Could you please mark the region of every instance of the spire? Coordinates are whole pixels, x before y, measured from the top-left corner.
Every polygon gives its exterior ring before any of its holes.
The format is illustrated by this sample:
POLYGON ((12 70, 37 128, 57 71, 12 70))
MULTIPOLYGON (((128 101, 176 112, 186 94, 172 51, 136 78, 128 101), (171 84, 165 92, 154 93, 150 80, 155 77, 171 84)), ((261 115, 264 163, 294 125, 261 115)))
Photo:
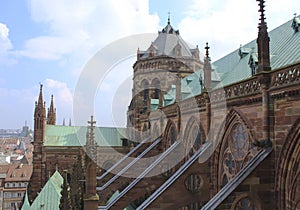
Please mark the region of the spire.
POLYGON ((206 42, 206 48, 205 46, 206 54, 206 58, 209 59, 209 51, 210 47, 208 46, 208 42, 206 42))
POLYGON ((43 91, 42 93, 43 84, 40 83, 40 91, 38 99, 38 101, 37 105, 39 106, 43 106, 43 91))
POLYGON ((207 42, 206 41, 206 45, 204 49, 206 50, 206 57, 204 59, 204 87, 205 91, 211 91, 211 66, 210 62, 209 51, 210 47, 209 47, 207 42))
POLYGON ((258 28, 259 29, 258 34, 257 42, 258 54, 258 66, 257 73, 264 72, 262 71, 267 71, 271 70, 270 63, 269 44, 270 39, 269 38, 267 30, 267 25, 265 21, 264 6, 265 0, 255 0, 259 2, 259 5, 260 9, 258 10, 260 13, 260 22, 258 28))
POLYGON ((40 128, 40 127, 43 123, 44 119, 46 118, 46 114, 45 103, 43 100, 43 92, 42 88, 43 86, 44 85, 40 84, 40 90, 39 94, 38 101, 35 102, 35 109, 34 118, 38 121, 40 122, 35 124, 40 128))
POLYGON ((170 25, 170 12, 168 12, 168 25, 170 25))
POLYGON ((89 125, 87 130, 86 141, 86 152, 87 154, 90 158, 92 160, 95 162, 97 158, 96 150, 95 133, 95 128, 96 120, 95 122, 93 116, 91 116, 91 120, 89 121, 88 122, 89 125))
POLYGON ((47 120, 47 124, 51 125, 55 125, 56 123, 56 109, 54 107, 53 95, 51 95, 51 99, 50 108, 48 110, 47 120))

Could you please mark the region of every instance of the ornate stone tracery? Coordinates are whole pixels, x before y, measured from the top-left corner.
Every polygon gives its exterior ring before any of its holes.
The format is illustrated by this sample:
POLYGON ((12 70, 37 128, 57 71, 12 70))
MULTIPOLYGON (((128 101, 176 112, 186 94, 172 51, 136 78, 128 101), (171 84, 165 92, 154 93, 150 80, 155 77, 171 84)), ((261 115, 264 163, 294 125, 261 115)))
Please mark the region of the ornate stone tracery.
POLYGON ((225 132, 222 136, 223 141, 220 146, 220 149, 218 157, 218 183, 220 188, 224 186, 229 181, 257 154, 258 148, 253 145, 254 140, 254 136, 249 127, 250 126, 248 120, 243 118, 237 110, 232 110, 227 117, 225 127, 225 132))

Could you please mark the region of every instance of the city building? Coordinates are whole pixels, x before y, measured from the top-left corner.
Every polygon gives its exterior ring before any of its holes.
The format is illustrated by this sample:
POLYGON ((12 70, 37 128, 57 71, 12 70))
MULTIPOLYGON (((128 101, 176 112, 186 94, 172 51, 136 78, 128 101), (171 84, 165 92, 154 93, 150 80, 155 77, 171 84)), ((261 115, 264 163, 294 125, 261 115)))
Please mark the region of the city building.
POLYGON ((1 165, 0 168, 0 204, 1 202, 0 209, 3 210, 19 209, 23 200, 32 172, 33 165, 23 164, 10 164, 8 165, 1 165))

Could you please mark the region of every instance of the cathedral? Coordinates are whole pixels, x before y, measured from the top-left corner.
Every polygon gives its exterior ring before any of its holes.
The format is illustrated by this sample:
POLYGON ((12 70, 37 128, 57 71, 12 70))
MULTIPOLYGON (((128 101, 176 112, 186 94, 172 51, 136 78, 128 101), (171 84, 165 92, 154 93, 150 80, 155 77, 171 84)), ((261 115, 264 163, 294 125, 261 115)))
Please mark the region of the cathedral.
MULTIPOLYGON (((34 139, 33 172, 28 190, 28 200, 32 203, 53 173, 66 174, 65 183, 76 181, 83 184, 81 197, 83 205, 72 204, 72 209, 140 209, 163 209, 194 210, 198 209, 259 210, 271 209, 282 210, 293 210, 300 209, 300 47, 300 17, 295 15, 291 20, 268 32, 263 0, 258 0, 260 17, 258 27, 258 35, 256 39, 242 46, 217 61, 211 62, 208 42, 204 47, 204 58, 201 54, 198 46, 191 47, 181 37, 179 31, 173 28, 169 19, 166 25, 146 50, 137 49, 137 59, 133 66, 133 78, 132 99, 127 112, 127 128, 118 128, 96 127, 92 116, 87 126, 56 126, 56 112, 52 96, 47 115, 41 87, 39 96, 35 106, 34 123, 34 139), (77 163, 77 168, 82 168, 79 181, 73 169, 77 163)), ((255 25, 252 30, 257 30, 255 25)))

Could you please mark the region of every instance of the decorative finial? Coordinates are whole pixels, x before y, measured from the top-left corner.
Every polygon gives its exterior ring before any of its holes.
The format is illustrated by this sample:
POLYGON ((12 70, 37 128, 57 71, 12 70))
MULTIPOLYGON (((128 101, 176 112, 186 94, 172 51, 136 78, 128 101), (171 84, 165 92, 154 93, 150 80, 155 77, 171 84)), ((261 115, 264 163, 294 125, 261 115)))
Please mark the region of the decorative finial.
POLYGON ((255 0, 259 2, 259 5, 260 9, 258 10, 261 14, 260 21, 261 19, 261 24, 265 23, 265 13, 264 15, 265 9, 264 11, 265 4, 264 6, 265 0, 255 0))
POLYGON ((168 25, 170 25, 170 12, 168 12, 168 25))
POLYGON ((209 51, 210 47, 208 46, 208 42, 206 42, 206 48, 205 46, 206 53, 206 57, 209 58, 209 51))

